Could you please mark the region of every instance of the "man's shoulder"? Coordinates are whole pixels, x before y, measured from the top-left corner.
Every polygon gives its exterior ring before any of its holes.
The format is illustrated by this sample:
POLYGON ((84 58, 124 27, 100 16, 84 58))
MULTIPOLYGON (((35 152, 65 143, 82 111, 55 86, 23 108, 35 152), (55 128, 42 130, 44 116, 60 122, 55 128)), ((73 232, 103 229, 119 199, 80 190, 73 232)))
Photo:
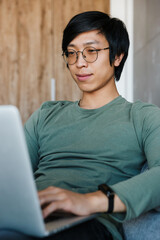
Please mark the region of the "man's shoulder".
POLYGON ((156 111, 160 111, 160 109, 157 105, 150 103, 144 102, 140 100, 135 101, 132 105, 132 107, 133 111, 141 113, 147 113, 151 112, 149 113, 156 111))
POLYGON ((43 103, 42 104, 35 112, 33 112, 29 119, 31 122, 31 120, 35 122, 38 122, 43 119, 48 117, 51 114, 53 114, 62 110, 66 107, 74 104, 74 102, 68 101, 47 101, 43 103))
POLYGON ((47 101, 45 102, 41 105, 40 110, 51 109, 55 108, 59 108, 74 104, 74 102, 72 101, 47 101))
POLYGON ((144 124, 150 124, 154 122, 158 122, 159 124, 160 118, 160 109, 157 105, 140 101, 140 99, 132 104, 132 115, 133 119, 139 122, 139 121, 144 124))

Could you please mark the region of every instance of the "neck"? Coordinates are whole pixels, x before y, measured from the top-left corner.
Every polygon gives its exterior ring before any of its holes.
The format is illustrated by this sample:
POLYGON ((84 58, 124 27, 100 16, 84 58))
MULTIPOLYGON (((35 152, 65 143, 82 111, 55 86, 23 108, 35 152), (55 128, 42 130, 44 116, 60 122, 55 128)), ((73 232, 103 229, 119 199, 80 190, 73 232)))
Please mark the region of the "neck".
POLYGON ((83 94, 82 99, 81 99, 79 104, 81 108, 90 109, 94 109, 99 108, 107 104, 112 101, 119 96, 119 94, 117 90, 116 85, 115 87, 110 90, 111 91, 106 91, 100 90, 95 92, 89 93, 87 93, 83 92, 83 94))

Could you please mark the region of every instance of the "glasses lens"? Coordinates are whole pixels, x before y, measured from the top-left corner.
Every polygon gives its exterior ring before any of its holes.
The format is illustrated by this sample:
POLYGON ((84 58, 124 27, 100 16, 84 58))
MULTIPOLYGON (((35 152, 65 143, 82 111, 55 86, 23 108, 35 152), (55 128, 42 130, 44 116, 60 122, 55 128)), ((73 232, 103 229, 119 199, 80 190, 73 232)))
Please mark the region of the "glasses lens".
POLYGON ((83 57, 87 62, 91 63, 97 60, 98 54, 97 49, 93 47, 88 47, 84 49, 83 52, 83 57))
POLYGON ((66 50, 63 56, 64 56, 64 59, 67 64, 71 65, 75 63, 77 59, 76 52, 75 50, 71 49, 67 50, 66 50))

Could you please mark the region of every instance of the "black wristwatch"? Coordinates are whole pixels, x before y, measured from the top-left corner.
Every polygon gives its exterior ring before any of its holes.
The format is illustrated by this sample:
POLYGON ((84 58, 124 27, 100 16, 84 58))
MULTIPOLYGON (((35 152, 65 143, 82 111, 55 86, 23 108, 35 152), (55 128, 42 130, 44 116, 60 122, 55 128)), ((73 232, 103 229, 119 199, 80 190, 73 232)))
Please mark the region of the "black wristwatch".
POLYGON ((98 189, 102 191, 108 198, 108 209, 107 213, 112 213, 114 208, 114 197, 115 193, 113 191, 109 186, 105 184, 102 184, 98 186, 98 189))

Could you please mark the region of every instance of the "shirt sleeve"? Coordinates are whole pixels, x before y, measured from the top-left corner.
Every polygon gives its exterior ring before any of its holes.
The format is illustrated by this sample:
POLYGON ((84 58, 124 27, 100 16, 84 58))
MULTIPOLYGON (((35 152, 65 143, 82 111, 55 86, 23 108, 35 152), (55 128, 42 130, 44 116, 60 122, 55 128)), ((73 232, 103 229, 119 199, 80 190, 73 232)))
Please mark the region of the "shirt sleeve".
POLYGON ((37 129, 39 118, 39 110, 36 110, 27 121, 24 126, 24 131, 28 148, 29 153, 32 165, 33 171, 35 172, 37 168, 39 161, 39 157, 38 150, 39 152, 38 137, 38 133, 37 129))
POLYGON ((160 206, 160 189, 159 185, 160 179, 160 109, 153 105, 145 105, 138 108, 134 109, 133 119, 133 123, 135 127, 140 144, 143 150, 148 163, 149 170, 140 174, 129 179, 115 184, 111 186, 111 187, 124 203, 127 209, 126 214, 113 214, 113 218, 121 222, 137 217, 144 212, 160 206))

